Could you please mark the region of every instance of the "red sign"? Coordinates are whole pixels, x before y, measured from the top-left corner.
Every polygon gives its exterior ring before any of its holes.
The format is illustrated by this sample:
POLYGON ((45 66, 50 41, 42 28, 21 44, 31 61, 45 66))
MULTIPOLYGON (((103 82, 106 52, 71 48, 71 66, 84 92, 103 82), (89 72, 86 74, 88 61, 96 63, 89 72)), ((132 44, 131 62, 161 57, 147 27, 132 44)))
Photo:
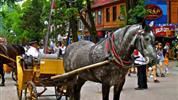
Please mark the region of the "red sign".
POLYGON ((154 20, 161 17, 163 14, 163 13, 160 7, 156 5, 152 4, 148 4, 150 5, 146 5, 145 7, 147 10, 149 14, 147 15, 146 20, 154 20))
POLYGON ((174 36, 175 28, 176 27, 170 26, 154 26, 153 28, 153 32, 155 36, 160 37, 173 37, 174 36))

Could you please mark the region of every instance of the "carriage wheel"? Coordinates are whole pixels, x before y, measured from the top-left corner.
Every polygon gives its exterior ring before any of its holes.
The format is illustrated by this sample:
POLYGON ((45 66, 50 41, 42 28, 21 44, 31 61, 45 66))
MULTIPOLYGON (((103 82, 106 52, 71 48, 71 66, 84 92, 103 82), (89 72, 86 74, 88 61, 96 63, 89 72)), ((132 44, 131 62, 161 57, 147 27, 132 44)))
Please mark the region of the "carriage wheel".
POLYGON ((17 70, 14 68, 13 67, 12 74, 12 79, 15 81, 17 81, 17 70))
POLYGON ((17 86, 17 93, 19 100, 22 100, 22 90, 19 90, 18 84, 17 86))
POLYGON ((31 81, 30 80, 27 84, 26 88, 25 89, 25 100, 38 100, 37 92, 35 84, 31 81))

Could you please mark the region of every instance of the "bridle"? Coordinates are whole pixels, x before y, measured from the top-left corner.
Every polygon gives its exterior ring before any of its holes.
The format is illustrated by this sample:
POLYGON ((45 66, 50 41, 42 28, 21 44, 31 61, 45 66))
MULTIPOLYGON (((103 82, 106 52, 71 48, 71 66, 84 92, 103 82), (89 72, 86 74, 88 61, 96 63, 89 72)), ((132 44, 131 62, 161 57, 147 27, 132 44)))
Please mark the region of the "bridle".
MULTIPOLYGON (((109 59, 121 68, 123 68, 125 65, 126 67, 129 66, 133 63, 133 60, 125 60, 125 58, 121 58, 122 52, 117 53, 116 50, 116 46, 114 42, 115 39, 115 35, 112 33, 111 32, 108 36, 108 38, 106 40, 106 49, 109 54, 110 54, 109 59)), ((139 30, 134 33, 132 34, 136 34, 135 35, 132 40, 130 44, 131 44, 132 47, 135 43, 136 39, 138 39, 139 37, 141 44, 142 51, 143 50, 145 50, 145 45, 143 44, 144 40, 143 34, 145 31, 143 30, 139 30)))
POLYGON ((123 68, 123 66, 127 66, 131 64, 132 64, 132 62, 124 60, 125 59, 122 59, 120 55, 121 55, 121 53, 117 53, 116 50, 116 46, 114 42, 115 37, 113 33, 109 34, 107 39, 106 40, 106 49, 108 52, 109 54, 110 52, 109 60, 110 60, 116 64, 121 68, 123 68))

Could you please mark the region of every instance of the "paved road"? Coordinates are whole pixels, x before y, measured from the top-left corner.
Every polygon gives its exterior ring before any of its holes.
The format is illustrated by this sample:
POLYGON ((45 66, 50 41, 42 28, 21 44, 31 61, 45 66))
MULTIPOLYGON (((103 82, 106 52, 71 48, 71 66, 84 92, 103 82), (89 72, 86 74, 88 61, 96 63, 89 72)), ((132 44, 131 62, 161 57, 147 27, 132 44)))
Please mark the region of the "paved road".
MULTIPOLYGON (((158 83, 154 83, 152 79, 149 79, 148 86, 150 87, 146 90, 134 90, 134 89, 137 85, 137 78, 135 74, 132 74, 132 76, 126 78, 126 82, 124 86, 123 90, 121 94, 121 100, 178 100, 178 67, 175 67, 175 62, 171 62, 170 64, 169 71, 170 72, 165 78, 159 77, 158 79, 162 82, 158 83)), ((101 85, 96 83, 91 82, 87 82, 82 88, 82 93, 81 100, 102 100, 101 93, 101 85)), ((12 81, 10 77, 10 75, 6 75, 6 86, 4 87, 0 87, 0 100, 18 100, 16 91, 15 82, 12 81)), ((40 98, 40 100, 55 100, 55 97, 49 97, 47 98, 40 98)), ((47 92, 47 94, 52 93, 54 93, 53 88, 49 88, 49 89, 47 92)), ((110 100, 112 100, 113 96, 112 95, 113 91, 111 87, 110 100)))

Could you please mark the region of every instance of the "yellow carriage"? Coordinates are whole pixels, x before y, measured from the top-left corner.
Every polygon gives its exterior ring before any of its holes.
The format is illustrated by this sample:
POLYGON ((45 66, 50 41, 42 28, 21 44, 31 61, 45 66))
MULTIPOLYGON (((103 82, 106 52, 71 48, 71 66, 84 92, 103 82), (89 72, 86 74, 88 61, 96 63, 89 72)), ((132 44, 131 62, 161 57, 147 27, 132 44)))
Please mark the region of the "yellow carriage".
POLYGON ((50 78, 52 76, 62 74, 64 73, 63 60, 61 59, 40 59, 39 61, 37 60, 33 60, 33 65, 29 68, 27 68, 27 64, 26 66, 23 59, 21 56, 17 56, 17 61, 16 59, 17 65, 17 79, 18 77, 17 84, 17 91, 19 99, 20 100, 22 99, 22 94, 24 89, 25 90, 24 92, 25 96, 25 100, 37 100, 38 98, 38 96, 42 96, 42 95, 45 91, 47 86, 54 86, 55 88, 55 92, 54 96, 58 97, 58 95, 56 89, 55 83, 53 82, 55 84, 52 84, 49 82, 43 80, 43 79, 50 78), (44 88, 44 90, 42 92, 38 93, 36 87, 37 86, 43 86, 44 88))
POLYGON ((16 60, 17 66, 17 92, 19 99, 20 100, 22 99, 22 94, 24 89, 25 90, 24 92, 25 96, 25 100, 38 100, 38 97, 41 96, 56 96, 57 100, 60 100, 62 96, 66 96, 66 100, 69 98, 67 98, 70 88, 69 90, 70 85, 69 87, 70 82, 73 82, 73 79, 69 79, 71 75, 75 75, 87 69, 96 68, 94 67, 100 66, 106 64, 110 62, 109 60, 104 61, 90 65, 79 68, 69 72, 65 73, 64 69, 63 60, 61 59, 46 59, 34 60, 33 58, 32 65, 25 65, 24 57, 23 59, 21 56, 17 56, 16 60), (55 87, 55 94, 53 95, 42 95, 46 90, 47 89, 45 88, 50 86, 55 87), (44 90, 40 92, 37 92, 36 86, 40 86, 44 87, 44 90), (28 68, 26 67, 29 66, 28 68))

